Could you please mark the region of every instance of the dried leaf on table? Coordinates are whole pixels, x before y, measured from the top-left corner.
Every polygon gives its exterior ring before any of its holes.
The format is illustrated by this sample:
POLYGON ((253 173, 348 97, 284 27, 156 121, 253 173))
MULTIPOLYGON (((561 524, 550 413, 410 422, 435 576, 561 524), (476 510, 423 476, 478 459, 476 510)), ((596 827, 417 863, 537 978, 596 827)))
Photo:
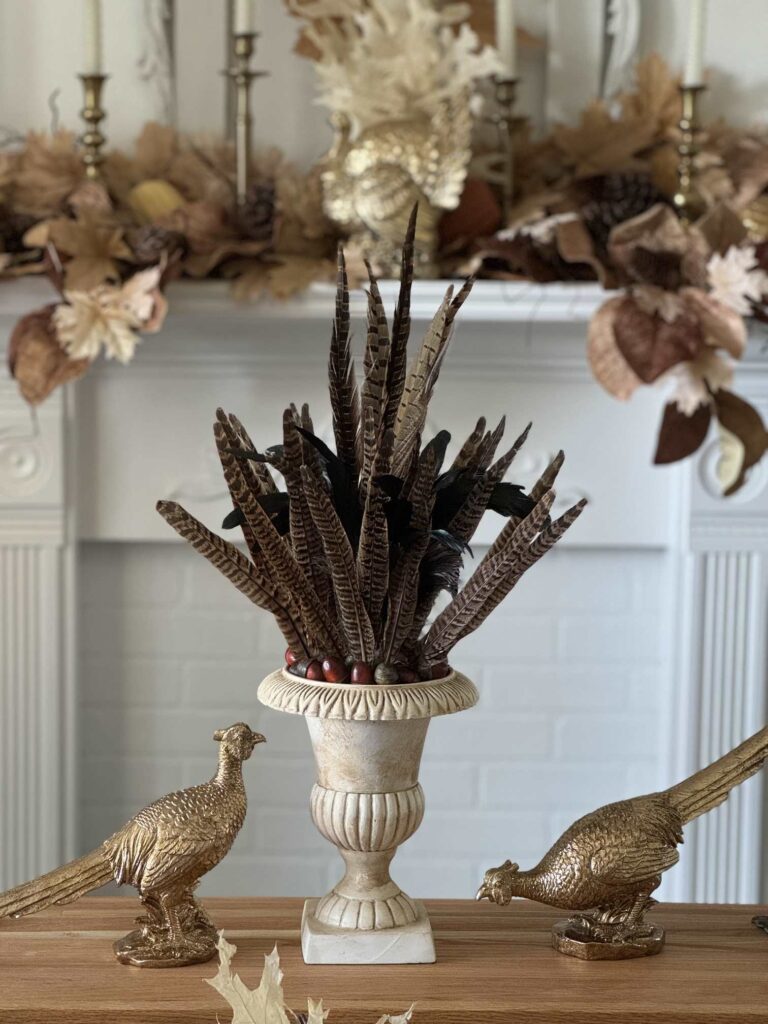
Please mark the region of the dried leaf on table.
POLYGON ((622 94, 619 98, 621 104, 623 116, 651 122, 658 134, 662 135, 671 128, 677 126, 681 113, 681 101, 679 89, 680 79, 678 75, 673 75, 667 62, 655 51, 637 62, 634 73, 635 86, 633 90, 622 94))
POLYGON ((655 137, 655 126, 649 117, 628 116, 618 120, 614 119, 602 101, 596 99, 583 111, 579 124, 573 128, 562 124, 555 125, 552 134, 568 163, 573 165, 577 177, 631 169, 640 165, 635 155, 650 145, 655 137))
POLYGON ((639 307, 632 297, 628 296, 621 303, 617 310, 613 328, 617 347, 630 367, 643 383, 652 383, 677 363, 692 359, 704 344, 703 332, 697 319, 686 312, 668 324, 661 316, 647 313, 639 307))
POLYGON ((722 427, 737 437, 743 446, 743 458, 740 471, 725 493, 732 494, 743 485, 747 471, 758 462, 768 450, 768 432, 759 413, 750 403, 729 391, 721 388, 713 394, 713 400, 718 420, 722 427))
POLYGON ((623 296, 607 300, 593 315, 588 328, 588 359, 593 372, 598 382, 614 397, 624 400, 628 399, 641 382, 617 347, 614 329, 617 316, 622 305, 626 300, 623 296))
POLYGON ((697 451, 707 436, 712 416, 711 406, 707 404, 698 407, 692 414, 688 415, 680 411, 675 402, 669 402, 665 407, 659 433, 654 461, 656 465, 673 463, 687 457, 697 451))
POLYGON ((262 976, 258 989, 250 989, 232 969, 232 960, 238 948, 227 941, 221 931, 218 939, 219 961, 218 973, 212 978, 203 979, 224 998, 234 1012, 230 1024, 291 1024, 286 1010, 282 984, 283 975, 276 946, 271 954, 265 956, 262 976))
POLYGON ((17 323, 11 335, 8 350, 9 371, 16 380, 23 398, 32 405, 38 405, 57 387, 84 374, 90 365, 90 359, 71 360, 59 343, 53 321, 56 304, 51 304, 24 317, 17 323))

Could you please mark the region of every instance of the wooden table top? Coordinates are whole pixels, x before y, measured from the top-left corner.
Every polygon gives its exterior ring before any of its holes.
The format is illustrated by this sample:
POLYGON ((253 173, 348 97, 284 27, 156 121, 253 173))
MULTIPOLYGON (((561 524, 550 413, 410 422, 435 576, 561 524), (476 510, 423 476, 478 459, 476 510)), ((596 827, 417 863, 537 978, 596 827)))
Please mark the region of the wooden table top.
MULTIPOLYGON (((427 901, 435 935, 438 961, 435 965, 360 967, 306 966, 301 959, 299 932, 301 899, 213 899, 204 901, 215 922, 239 948, 233 966, 250 988, 258 985, 265 955, 278 943, 287 1001, 296 1011, 306 1010, 306 997, 321 998, 331 1013, 328 1024, 374 1024, 382 1014, 401 1012, 415 1002, 413 1024, 606 1024, 730 1024, 768 1021, 768 936, 750 924, 754 907, 665 905, 654 910, 651 919, 667 928, 667 947, 659 956, 627 962, 586 963, 560 955, 550 948, 550 927, 563 914, 520 900, 507 909, 468 901, 427 901)), ((203 980, 216 974, 217 962, 174 970, 140 970, 119 965, 112 957, 111 941, 130 930, 138 904, 130 899, 92 897, 18 921, 0 920, 0 1023, 16 1024, 104 1024, 127 1020, 136 1024, 206 1024, 231 1021, 229 1006, 203 980)))

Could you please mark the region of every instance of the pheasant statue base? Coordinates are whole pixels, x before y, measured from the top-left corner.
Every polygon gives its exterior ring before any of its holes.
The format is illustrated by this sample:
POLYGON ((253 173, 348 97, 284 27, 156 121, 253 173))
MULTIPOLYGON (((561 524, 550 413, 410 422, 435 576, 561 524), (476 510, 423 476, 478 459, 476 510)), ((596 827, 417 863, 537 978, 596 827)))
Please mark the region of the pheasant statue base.
POLYGON ((0 918, 18 918, 57 905, 68 904, 112 881, 136 887, 146 912, 136 923, 140 926, 112 946, 119 962, 133 966, 157 968, 186 966, 210 960, 217 954, 217 931, 193 895, 200 879, 227 855, 245 819, 247 802, 241 766, 265 738, 240 722, 226 729, 216 731, 213 738, 220 743, 217 773, 204 784, 169 794, 149 805, 92 852, 30 882, 0 894, 0 918))
POLYGON ((665 937, 664 929, 659 926, 640 926, 628 937, 620 924, 604 924, 587 915, 581 915, 556 923, 552 930, 552 946, 558 952, 583 960, 623 960, 659 954, 664 947, 665 937))
POLYGON ((153 906, 149 900, 143 900, 148 912, 135 921, 140 926, 112 944, 117 961, 126 965, 147 968, 160 968, 186 966, 209 961, 217 955, 218 931, 197 900, 191 896, 179 907, 178 914, 182 943, 171 933, 159 904, 153 906))
POLYGON ((683 842, 683 826, 726 801, 731 790, 756 773, 768 757, 768 728, 764 728, 725 756, 670 789, 606 805, 574 822, 534 868, 523 871, 511 860, 487 872, 476 896, 504 906, 517 896, 572 911, 573 917, 553 927, 553 947, 564 954, 587 960, 617 960, 658 954, 664 946, 664 930, 645 923, 644 914, 657 903, 651 896, 661 882, 662 874, 679 861, 678 845, 683 842))

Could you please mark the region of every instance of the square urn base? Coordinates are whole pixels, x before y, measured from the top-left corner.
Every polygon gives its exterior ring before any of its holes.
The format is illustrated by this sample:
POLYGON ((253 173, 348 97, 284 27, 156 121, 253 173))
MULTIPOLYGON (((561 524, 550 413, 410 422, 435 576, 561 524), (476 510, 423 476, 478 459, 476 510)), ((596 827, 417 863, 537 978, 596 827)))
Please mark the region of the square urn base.
POLYGON ((386 929, 366 931, 331 927, 318 921, 314 915, 319 899, 310 899, 305 902, 301 930, 303 960, 308 964, 365 965, 419 964, 435 962, 436 958, 432 930, 423 904, 417 900, 418 919, 409 925, 386 929))

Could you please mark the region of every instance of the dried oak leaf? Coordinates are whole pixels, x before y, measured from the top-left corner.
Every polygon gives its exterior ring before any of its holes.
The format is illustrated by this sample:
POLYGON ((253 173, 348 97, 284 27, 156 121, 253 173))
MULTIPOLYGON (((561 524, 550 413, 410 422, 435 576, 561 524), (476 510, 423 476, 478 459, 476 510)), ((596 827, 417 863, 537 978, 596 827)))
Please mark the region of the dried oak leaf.
POLYGON ((27 245, 44 248, 50 243, 58 251, 70 257, 65 266, 66 287, 79 291, 88 291, 107 281, 115 281, 121 278, 117 260, 132 262, 133 256, 123 237, 123 228, 97 211, 83 208, 75 219, 62 217, 40 223, 27 232, 24 240, 27 245))
POLYGON ((51 135, 33 132, 27 136, 26 143, 19 155, 15 170, 13 193, 14 209, 20 213, 28 213, 41 218, 54 215, 62 210, 68 197, 85 176, 85 168, 73 132, 59 131, 51 135))
POLYGON ((697 319, 704 333, 705 344, 722 348, 738 359, 742 356, 747 342, 747 327, 744 319, 738 312, 699 289, 691 288, 683 288, 679 294, 690 314, 697 319))
POLYGON ((730 204, 722 202, 717 204, 698 220, 696 226, 698 230, 703 236, 712 251, 724 255, 731 247, 740 245, 747 236, 747 230, 740 217, 730 204))
POLYGON ((635 87, 633 91, 622 94, 619 98, 624 116, 648 121, 653 124, 656 132, 661 135, 678 124, 681 112, 681 101, 679 89, 680 80, 679 76, 673 75, 667 63, 656 51, 638 61, 635 67, 635 87))
POLYGON ((725 389, 719 389, 713 395, 716 415, 720 425, 740 440, 744 450, 742 464, 736 478, 724 492, 727 496, 734 493, 745 483, 747 471, 758 462, 768 450, 768 433, 759 413, 749 402, 725 389))
POLYGON ((698 407, 691 415, 687 415, 679 410, 675 402, 666 403, 659 431, 656 451, 654 457, 654 464, 669 464, 685 458, 697 451, 705 439, 708 432, 712 416, 711 406, 707 404, 698 407))
POLYGON ((8 364, 10 373, 16 380, 23 398, 32 405, 38 405, 57 387, 84 374, 90 365, 90 359, 73 360, 68 357, 59 344, 53 322, 53 316, 57 304, 50 304, 23 317, 16 325, 11 335, 8 350, 8 364))
POLYGON ((319 280, 331 280, 336 270, 335 264, 331 260, 308 257, 300 255, 281 254, 269 270, 269 289, 274 298, 287 299, 308 287, 312 283, 319 280))
POLYGON ((573 128, 559 123, 553 129, 552 135, 562 152, 568 164, 573 165, 577 177, 630 169, 640 166, 635 155, 653 142, 655 132, 653 121, 645 117, 629 116, 615 121, 604 103, 595 99, 583 112, 579 124, 573 128))
POLYGON ((159 222, 161 226, 184 235, 189 245, 189 253, 185 258, 183 264, 185 272, 194 277, 205 278, 225 260, 234 256, 255 256, 268 249, 268 243, 243 240, 237 236, 228 212, 222 205, 200 201, 188 203, 174 210, 159 222))
POLYGON ((623 296, 609 299, 593 314, 588 329, 588 359, 592 370, 598 382, 614 397, 624 400, 628 399, 640 384, 640 379, 629 365, 617 346, 614 330, 615 322, 620 308, 625 300, 623 296))
POLYGON ((684 313, 669 324, 661 316, 648 313, 639 307, 631 296, 627 296, 622 301, 616 312, 613 331, 618 349, 634 372, 642 382, 650 384, 676 364, 694 358, 704 343, 703 332, 696 317, 684 313))

